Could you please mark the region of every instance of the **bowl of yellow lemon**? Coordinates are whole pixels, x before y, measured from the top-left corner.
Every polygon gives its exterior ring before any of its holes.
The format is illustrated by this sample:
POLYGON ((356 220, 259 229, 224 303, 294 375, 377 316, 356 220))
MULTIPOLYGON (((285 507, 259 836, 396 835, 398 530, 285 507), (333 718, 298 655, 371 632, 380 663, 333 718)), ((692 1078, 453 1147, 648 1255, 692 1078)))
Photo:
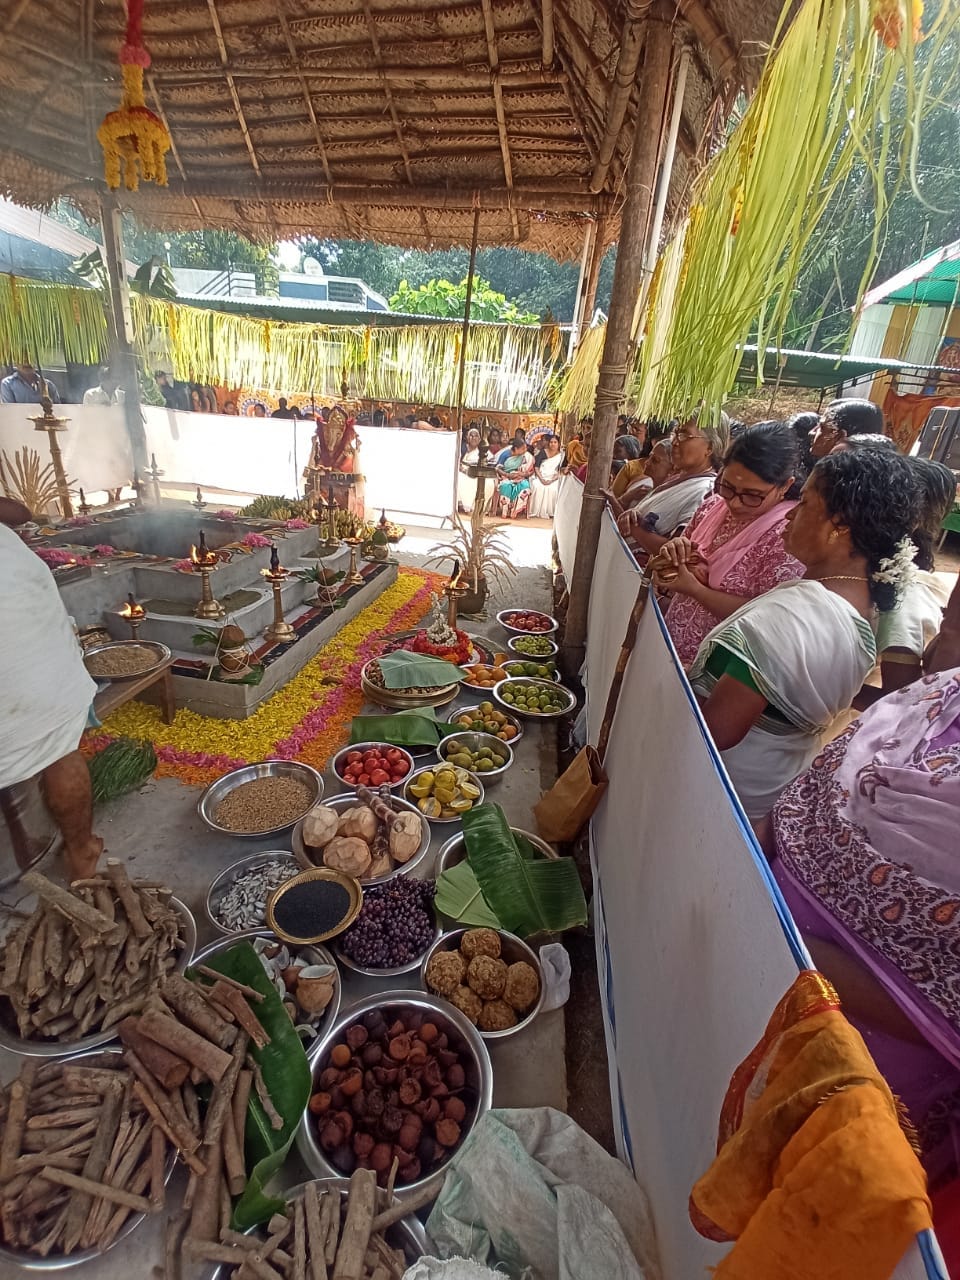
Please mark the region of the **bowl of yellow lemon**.
POLYGON ((484 798, 484 788, 478 776, 469 770, 443 760, 439 765, 422 768, 411 775, 404 789, 404 798, 416 805, 419 811, 428 821, 438 823, 450 823, 459 821, 463 814, 482 802, 484 798))

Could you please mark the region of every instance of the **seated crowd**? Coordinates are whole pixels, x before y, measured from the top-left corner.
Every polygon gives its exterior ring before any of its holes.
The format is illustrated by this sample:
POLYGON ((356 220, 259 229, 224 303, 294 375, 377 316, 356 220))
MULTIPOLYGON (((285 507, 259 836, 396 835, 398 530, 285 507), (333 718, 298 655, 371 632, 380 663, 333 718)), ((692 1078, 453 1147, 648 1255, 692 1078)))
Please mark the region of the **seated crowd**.
POLYGON ((901 455, 883 431, 882 413, 869 401, 840 400, 818 417, 740 427, 688 419, 640 456, 622 435, 607 500, 623 536, 653 583, 672 640, 726 769, 816 964, 835 986, 917 1132, 945 1253, 960 1256, 960 1092, 960 864, 956 857, 960 794, 960 583, 949 596, 933 572, 935 540, 957 494, 957 476, 938 461, 901 455))

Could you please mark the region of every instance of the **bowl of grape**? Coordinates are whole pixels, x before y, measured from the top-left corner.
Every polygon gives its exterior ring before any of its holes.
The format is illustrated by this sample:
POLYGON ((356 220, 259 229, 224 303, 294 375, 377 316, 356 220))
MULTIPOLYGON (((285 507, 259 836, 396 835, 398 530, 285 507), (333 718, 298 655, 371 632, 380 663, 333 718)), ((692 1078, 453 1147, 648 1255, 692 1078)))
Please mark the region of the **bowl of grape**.
POLYGON ((512 652, 520 655, 525 659, 534 659, 541 660, 555 656, 559 650, 559 645, 547 635, 528 634, 512 635, 507 641, 507 648, 512 652))
POLYGON ((441 760, 481 776, 487 788, 500 780, 512 764, 514 759, 513 752, 507 743, 493 735, 481 732, 467 732, 449 736, 439 745, 438 750, 441 760))
POLYGON ((555 682, 541 679, 511 678, 500 683, 493 691, 493 697, 505 710, 525 718, 536 719, 558 718, 572 711, 576 705, 576 698, 571 692, 555 682))
POLYGON ((393 977, 418 969, 424 955, 440 934, 433 907, 436 882, 401 877, 365 890, 361 909, 353 923, 335 942, 334 951, 339 961, 347 967, 367 976, 393 977))

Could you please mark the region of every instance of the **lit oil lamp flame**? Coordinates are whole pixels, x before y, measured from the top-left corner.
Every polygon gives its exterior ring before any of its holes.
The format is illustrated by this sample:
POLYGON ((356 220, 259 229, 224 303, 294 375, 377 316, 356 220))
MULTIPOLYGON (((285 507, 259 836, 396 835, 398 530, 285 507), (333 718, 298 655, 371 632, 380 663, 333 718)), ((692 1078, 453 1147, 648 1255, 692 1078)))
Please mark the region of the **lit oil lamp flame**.
POLYGON ((131 593, 128 593, 127 601, 120 611, 120 616, 126 620, 138 619, 142 620, 145 615, 145 611, 142 605, 137 602, 131 593))
POLYGON ((194 566, 199 567, 210 567, 216 564, 218 558, 216 552, 209 549, 206 545, 204 539, 202 532, 199 545, 192 545, 190 549, 190 559, 194 566))

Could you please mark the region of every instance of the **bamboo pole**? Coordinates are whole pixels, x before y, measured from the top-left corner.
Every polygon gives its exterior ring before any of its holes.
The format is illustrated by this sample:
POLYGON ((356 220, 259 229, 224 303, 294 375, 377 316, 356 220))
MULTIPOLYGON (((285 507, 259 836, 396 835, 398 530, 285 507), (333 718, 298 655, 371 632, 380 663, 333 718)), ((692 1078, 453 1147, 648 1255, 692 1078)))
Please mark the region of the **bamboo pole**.
POLYGON ((105 263, 108 277, 110 305, 108 318, 113 350, 112 359, 124 396, 124 412, 127 431, 130 439, 134 468, 144 474, 147 470, 148 460, 134 343, 134 332, 130 306, 130 294, 126 271, 121 216, 116 200, 112 196, 100 195, 99 201, 105 263))
POLYGON ((666 206, 673 170, 691 52, 687 45, 681 49, 672 90, 673 100, 670 120, 658 182, 656 201, 648 237, 643 267, 642 283, 635 308, 632 329, 632 341, 636 342, 636 335, 644 312, 657 259, 666 206))
POLYGON ((474 214, 473 226, 465 300, 465 312, 461 335, 461 346, 458 369, 457 390, 457 433, 462 435, 464 389, 467 348, 470 326, 470 316, 480 224, 480 209, 475 209, 474 214))
POLYGON ((541 0, 542 28, 542 64, 545 70, 550 69, 553 64, 555 53, 554 13, 553 0, 541 0))
POLYGON ((591 221, 586 223, 578 280, 575 295, 574 307, 566 361, 570 364, 579 341, 583 323, 585 295, 585 288, 593 241, 593 234, 596 229, 596 223, 591 221))
POLYGON ((648 22, 643 69, 639 87, 639 99, 647 110, 639 113, 626 178, 626 194, 603 353, 599 373, 592 438, 578 534, 576 558, 570 584, 570 597, 562 655, 567 672, 578 671, 585 655, 588 606, 604 507, 601 491, 609 477, 618 414, 625 389, 634 308, 639 286, 648 224, 652 204, 662 129, 650 128, 651 121, 663 117, 672 55, 672 30, 668 23, 656 16, 648 22))
POLYGON ((577 213, 608 213, 612 204, 606 194, 591 195, 575 182, 539 182, 534 186, 515 185, 512 190, 494 186, 472 187, 407 186, 402 184, 340 185, 329 186, 302 181, 269 181, 251 187, 236 180, 211 180, 201 175, 186 185, 171 180, 169 192, 176 196, 237 200, 251 199, 349 205, 472 210, 478 208, 502 210, 507 209, 577 213))
POLYGON ((580 336, 582 337, 583 329, 591 324, 595 307, 600 268, 606 251, 606 235, 607 219, 605 215, 600 215, 597 220, 595 234, 584 294, 583 313, 580 336))
MULTIPOLYGON (((590 191, 597 192, 603 189, 622 129, 636 81, 645 32, 648 5, 637 0, 628 0, 627 11, 622 30, 616 71, 608 98, 605 130, 600 145, 590 184, 590 191)), ((641 96, 641 113, 647 104, 641 96)))

